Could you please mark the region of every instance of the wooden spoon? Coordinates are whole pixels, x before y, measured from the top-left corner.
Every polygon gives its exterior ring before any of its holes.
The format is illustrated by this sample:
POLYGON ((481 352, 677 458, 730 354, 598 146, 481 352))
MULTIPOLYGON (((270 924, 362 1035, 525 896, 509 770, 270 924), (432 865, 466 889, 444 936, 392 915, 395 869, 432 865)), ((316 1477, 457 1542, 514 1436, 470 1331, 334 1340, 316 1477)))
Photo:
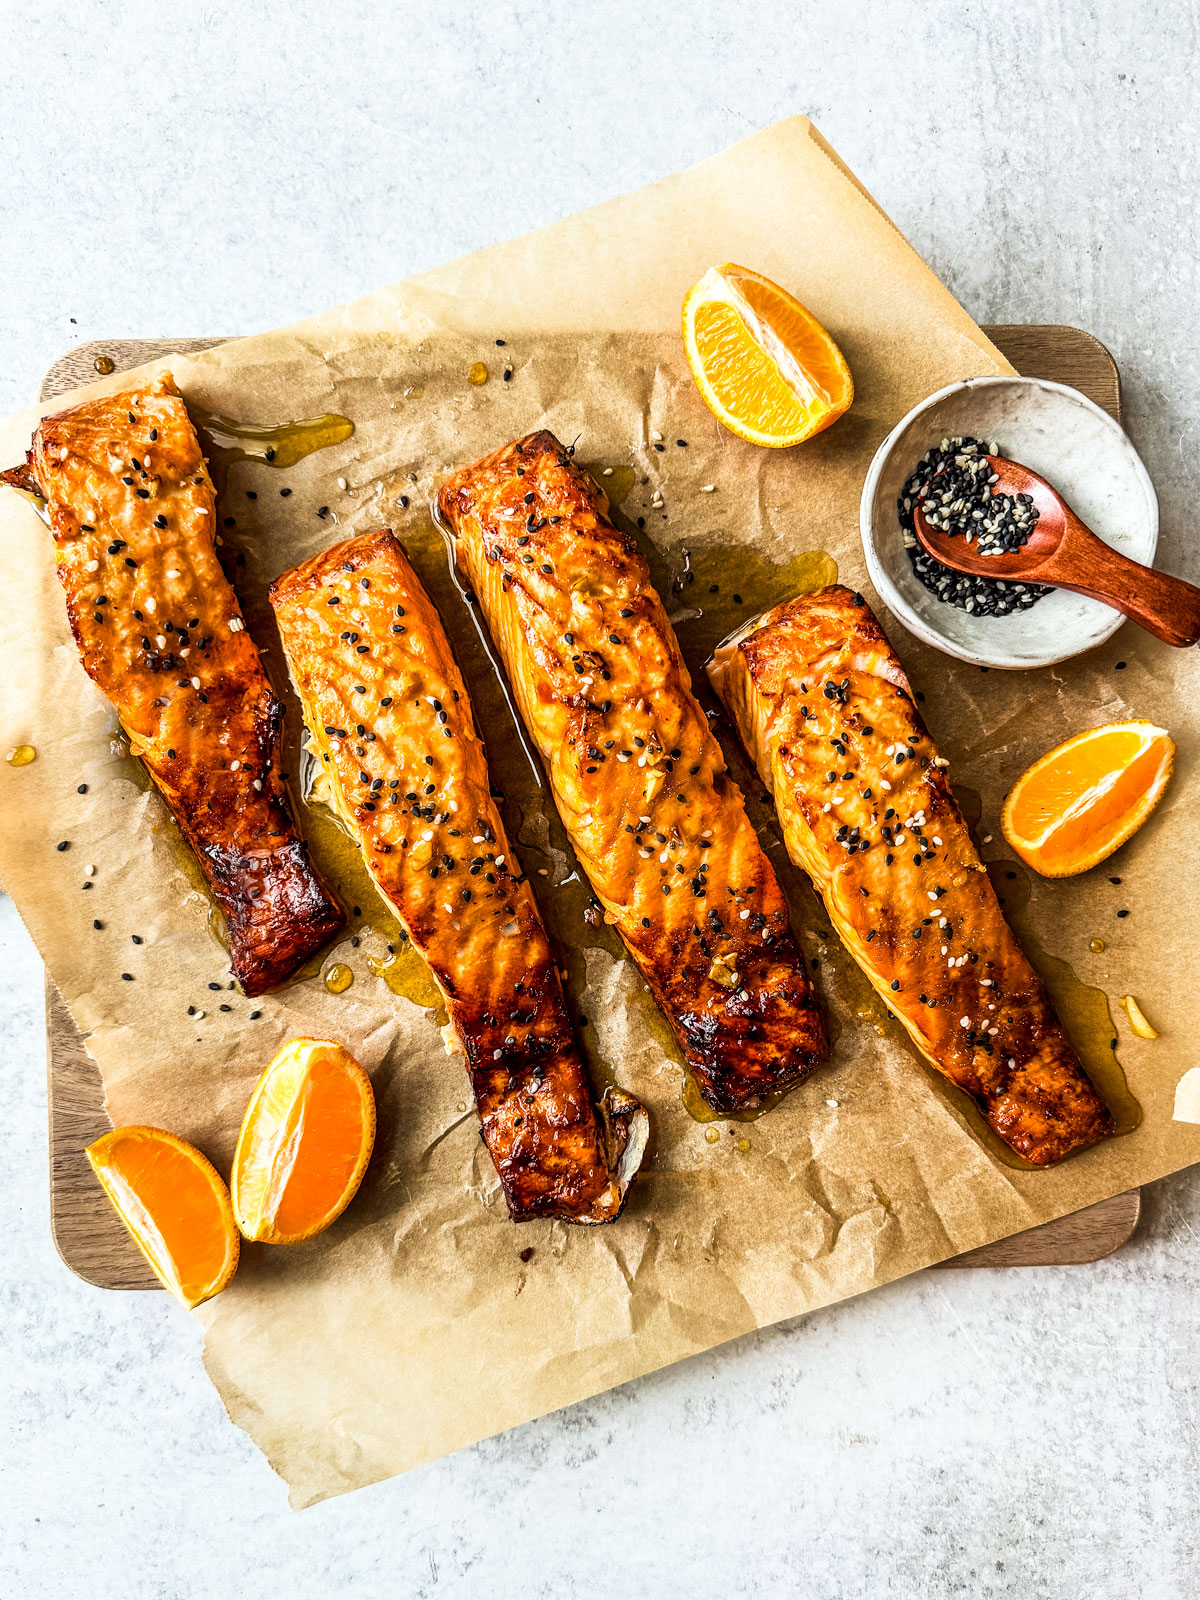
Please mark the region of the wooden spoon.
POLYGON ((1112 606, 1170 645, 1184 647, 1200 642, 1200 588, 1131 560, 1102 541, 1084 524, 1052 486, 1025 466, 996 455, 985 458, 998 481, 991 485, 994 494, 1029 494, 1039 515, 1026 543, 1016 551, 980 555, 977 545, 929 524, 919 504, 914 510, 914 529, 923 549, 944 565, 963 574, 1065 588, 1112 606))

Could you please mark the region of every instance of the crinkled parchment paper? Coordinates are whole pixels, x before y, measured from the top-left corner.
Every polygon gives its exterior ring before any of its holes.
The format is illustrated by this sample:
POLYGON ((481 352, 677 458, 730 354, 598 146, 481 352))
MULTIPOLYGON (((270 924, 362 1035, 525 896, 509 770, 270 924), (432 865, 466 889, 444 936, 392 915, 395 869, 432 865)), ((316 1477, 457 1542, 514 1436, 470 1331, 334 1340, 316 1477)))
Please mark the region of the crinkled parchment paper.
MULTIPOLYGON (((208 1368, 234 1421, 256 1439, 302 1505, 384 1477, 770 1322, 809 1311, 1200 1159, 1200 1129, 1171 1122, 1173 1086, 1193 1060, 1190 1026, 1200 922, 1195 886, 1197 652, 1173 652, 1128 626, 1107 646, 1065 666, 1020 676, 976 671, 920 646, 883 614, 955 778, 983 795, 984 855, 1002 855, 996 812, 1010 780, 1039 752, 1080 728, 1132 714, 1164 722, 1180 742, 1179 768, 1158 814, 1107 870, 1034 889, 1026 917, 1040 940, 1114 997, 1133 990, 1162 1033, 1154 1043, 1123 1036, 1121 1058, 1145 1116, 1138 1130, 1046 1173, 1005 1165, 872 1001, 776 843, 800 934, 817 957, 838 1040, 834 1061, 758 1122, 698 1124, 681 1106, 679 1067, 629 962, 585 919, 560 827, 544 811, 470 612, 454 587, 427 506, 441 474, 516 435, 545 424, 610 474, 623 516, 644 517, 695 673, 734 586, 747 608, 780 596, 802 551, 821 550, 869 597, 857 532, 858 489, 876 443, 919 398, 955 378, 1010 370, 804 120, 793 120, 644 191, 292 327, 168 363, 192 405, 246 422, 273 423, 335 411, 354 419, 354 436, 283 471, 252 461, 231 467, 222 502, 249 622, 283 688, 265 589, 278 572, 340 535, 389 523, 409 544, 444 613, 503 776, 510 825, 569 967, 591 1057, 649 1105, 653 1143, 623 1219, 605 1229, 510 1224, 479 1136, 460 1061, 444 1055, 433 1012, 393 992, 372 970, 386 954, 369 905, 335 952, 356 974, 344 996, 328 994, 318 972, 255 1004, 228 992, 225 960, 165 809, 112 748, 112 713, 85 677, 70 641, 45 529, 25 500, 0 491, 6 590, 0 614, 0 744, 35 744, 39 759, 21 770, 0 761, 0 870, 102 1071, 113 1121, 160 1123, 192 1139, 226 1168, 250 1085, 281 1040, 300 1031, 342 1038, 372 1072, 381 1112, 377 1151, 359 1199, 324 1237, 295 1248, 247 1247, 234 1286, 202 1309, 208 1368), (718 431, 688 378, 677 327, 683 292, 711 263, 741 260, 792 286, 838 338, 856 377, 855 407, 832 430, 793 452, 762 452, 718 431), (482 388, 466 381, 475 360, 491 369, 482 388)), ((38 413, 0 424, 3 465, 20 459, 38 413)), ((727 738, 766 838, 775 840, 769 813, 727 738)), ((1163 565, 1181 571, 1182 552, 1163 547, 1163 565)))

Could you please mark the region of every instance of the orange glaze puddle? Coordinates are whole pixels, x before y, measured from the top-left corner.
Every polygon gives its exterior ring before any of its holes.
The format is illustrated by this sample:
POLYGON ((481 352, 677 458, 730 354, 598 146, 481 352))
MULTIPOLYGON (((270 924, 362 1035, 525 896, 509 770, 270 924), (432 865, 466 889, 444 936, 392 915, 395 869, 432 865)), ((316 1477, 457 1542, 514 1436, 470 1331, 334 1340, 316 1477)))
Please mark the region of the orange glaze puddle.
POLYGON ((202 449, 218 494, 224 491, 230 469, 235 463, 252 460, 277 469, 289 469, 314 452, 343 442, 354 433, 354 423, 344 415, 328 413, 316 418, 269 425, 261 425, 232 420, 189 404, 188 411, 199 435, 202 449))

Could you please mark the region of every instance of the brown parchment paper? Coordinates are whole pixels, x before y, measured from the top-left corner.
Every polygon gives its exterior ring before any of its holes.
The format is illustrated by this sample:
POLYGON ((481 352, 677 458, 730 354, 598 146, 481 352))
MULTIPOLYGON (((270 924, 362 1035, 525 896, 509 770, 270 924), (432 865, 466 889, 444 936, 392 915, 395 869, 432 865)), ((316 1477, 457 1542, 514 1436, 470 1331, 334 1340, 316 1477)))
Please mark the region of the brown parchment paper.
MULTIPOLYGON (((1162 1033, 1154 1043, 1122 1037, 1121 1058, 1145 1116, 1138 1130, 1046 1173, 1004 1165, 871 1001, 784 854, 733 741, 724 741, 790 891, 797 929, 817 956, 838 1042, 833 1063, 758 1122, 699 1124, 680 1105, 680 1069, 629 962, 582 918, 560 827, 544 810, 470 612, 453 586, 427 504, 443 472, 542 424, 634 484, 619 510, 646 523, 695 673, 711 640, 700 617, 712 574, 736 574, 747 606, 778 598, 802 551, 824 550, 870 599, 857 532, 858 489, 875 446, 905 411, 939 385, 1008 367, 805 120, 796 118, 656 186, 294 326, 168 363, 193 407, 260 424, 339 411, 354 419, 354 436, 282 473, 256 462, 231 467, 222 502, 249 622, 284 688, 264 590, 277 573, 343 534, 389 523, 409 545, 446 616, 490 745, 504 760, 508 820, 571 973, 592 1059, 649 1105, 653 1142, 623 1219, 603 1230, 509 1223, 477 1127, 460 1062, 444 1055, 433 1012, 393 992, 371 969, 386 955, 369 907, 323 965, 343 959, 356 976, 345 995, 329 995, 317 974, 253 1004, 226 989, 229 971, 169 818, 114 747, 112 714, 77 663, 43 525, 19 495, 0 491, 6 591, 0 613, 0 743, 36 745, 38 760, 21 770, 0 761, 0 872, 101 1068, 113 1121, 160 1123, 194 1140, 226 1170, 251 1083, 280 1042, 299 1031, 341 1038, 371 1070, 381 1111, 377 1150, 360 1197, 324 1237, 289 1250, 247 1246, 233 1287, 202 1309, 207 1367, 234 1421, 254 1437, 302 1505, 374 1481, 750 1330, 843 1298, 1198 1160, 1200 1129, 1171 1122, 1173 1086, 1191 1064, 1200 916, 1196 887, 1198 655, 1171 651, 1130 627, 1090 656, 1037 674, 984 674, 922 647, 882 612, 955 778, 982 794, 985 856, 1002 854, 997 808, 1013 777, 1035 756, 1078 729, 1132 714, 1162 721, 1179 740, 1178 770, 1156 817, 1108 867, 1072 881, 1034 885, 1027 920, 1041 942, 1115 997, 1134 990, 1162 1033), (761 452, 719 431, 687 375, 677 325, 683 292, 714 261, 747 262, 794 288, 837 337, 856 376, 855 407, 832 430, 794 452, 761 452), (479 389, 465 375, 480 358, 492 375, 479 389)), ((20 459, 38 412, 0 423, 3 464, 20 459)), ((1163 545, 1163 565, 1187 571, 1182 553, 1163 545)))

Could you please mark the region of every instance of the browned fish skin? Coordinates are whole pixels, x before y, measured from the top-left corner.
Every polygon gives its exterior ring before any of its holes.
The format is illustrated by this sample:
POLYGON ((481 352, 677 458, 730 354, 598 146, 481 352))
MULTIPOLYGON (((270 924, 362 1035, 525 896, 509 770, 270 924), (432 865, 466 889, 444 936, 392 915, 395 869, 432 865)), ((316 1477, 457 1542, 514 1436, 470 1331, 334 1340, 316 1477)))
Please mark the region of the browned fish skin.
POLYGON ((453 475, 440 492, 439 505, 503 660, 518 706, 544 762, 557 806, 585 871, 670 1023, 705 1099, 719 1113, 751 1107, 802 1078, 827 1056, 824 1024, 788 920, 786 903, 692 689, 673 631, 636 545, 609 522, 607 499, 551 433, 537 432, 453 475))
POLYGON ((367 867, 433 972, 467 1061, 487 1142, 514 1221, 551 1217, 592 1224, 616 1218, 645 1144, 648 1120, 636 1099, 611 1089, 594 1111, 585 1070, 536 903, 505 836, 469 702, 440 619, 397 540, 386 530, 345 541, 286 574, 270 593, 312 735, 344 820, 359 841, 367 867))
POLYGON ((283 715, 214 550, 216 499, 191 421, 171 377, 164 375, 146 387, 96 399, 41 421, 25 466, 2 475, 17 488, 36 488, 46 501, 70 623, 87 671, 115 706, 134 753, 142 760, 193 850, 227 923, 232 970, 247 995, 258 995, 285 979, 344 925, 344 914, 314 872, 291 814, 277 749, 283 715))
POLYGON ((942 762, 916 709, 905 673, 863 598, 837 585, 783 604, 718 651, 708 671, 774 798, 790 855, 813 879, 845 944, 932 1065, 974 1098, 989 1125, 1010 1147, 1035 1165, 1048 1165, 1111 1134, 1113 1120, 1076 1058, 1039 979, 1008 926, 947 782, 942 762))

